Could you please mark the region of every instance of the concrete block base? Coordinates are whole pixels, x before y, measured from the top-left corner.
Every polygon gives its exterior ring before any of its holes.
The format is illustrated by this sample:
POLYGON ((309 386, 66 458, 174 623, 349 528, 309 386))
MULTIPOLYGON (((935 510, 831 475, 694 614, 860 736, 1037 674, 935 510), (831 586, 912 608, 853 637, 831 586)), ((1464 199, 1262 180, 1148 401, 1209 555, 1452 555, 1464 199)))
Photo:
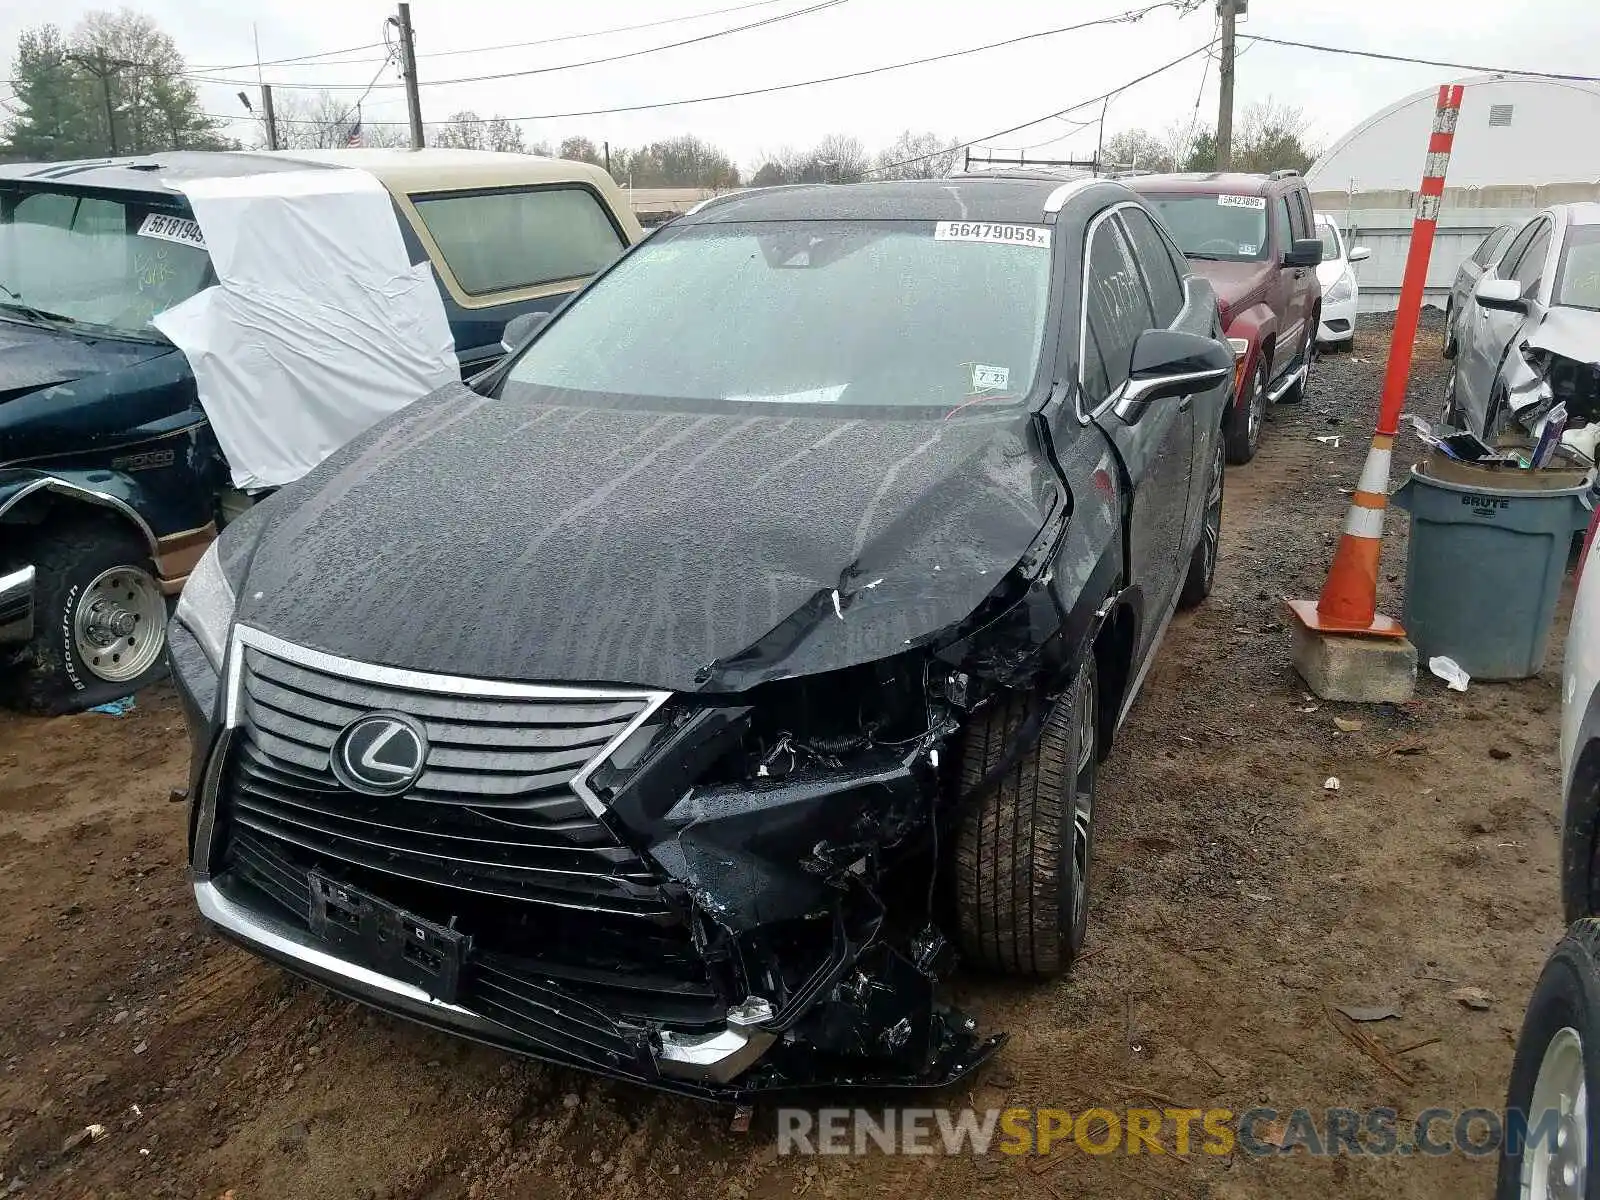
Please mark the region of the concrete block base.
POLYGON ((1315 695, 1326 701, 1364 703, 1404 703, 1414 696, 1418 653, 1409 639, 1322 634, 1294 622, 1292 628, 1294 638, 1293 661, 1298 672, 1315 695))

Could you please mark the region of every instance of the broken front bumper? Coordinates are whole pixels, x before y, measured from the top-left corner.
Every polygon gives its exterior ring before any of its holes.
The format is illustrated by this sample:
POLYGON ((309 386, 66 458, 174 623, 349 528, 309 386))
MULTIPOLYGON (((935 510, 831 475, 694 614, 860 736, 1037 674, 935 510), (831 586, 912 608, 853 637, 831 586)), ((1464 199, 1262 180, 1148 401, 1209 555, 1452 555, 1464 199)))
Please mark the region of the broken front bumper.
MULTIPOLYGON (((342 660, 236 627, 222 682, 180 633, 173 640, 174 671, 203 759, 194 789, 190 866, 201 913, 228 937, 304 976, 380 1008, 495 1045, 601 1074, 725 1101, 821 1086, 947 1086, 988 1059, 1002 1039, 977 1040, 974 1022, 936 1006, 933 988, 943 943, 935 934, 889 936, 860 838, 901 834, 928 808, 929 764, 882 756, 856 770, 796 776, 760 791, 687 786, 679 769, 615 771, 633 753, 625 744, 659 709, 649 694, 538 688, 427 676, 342 660), (424 720, 437 752, 409 793, 379 799, 350 792, 329 769, 340 726, 373 712, 404 712, 424 720), (327 887, 371 904, 379 924, 328 926, 327 887), (528 789, 545 755, 589 760, 543 792, 528 789), (595 728, 619 731, 597 751, 561 751, 573 728, 597 746, 595 728), (371 940, 378 929, 401 932, 402 953, 371 940)), ((660 736, 705 750, 722 710, 710 710, 660 736)))
POLYGON ((32 638, 34 627, 34 601, 36 581, 36 570, 31 564, 0 576, 0 647, 12 647, 26 643, 32 638))

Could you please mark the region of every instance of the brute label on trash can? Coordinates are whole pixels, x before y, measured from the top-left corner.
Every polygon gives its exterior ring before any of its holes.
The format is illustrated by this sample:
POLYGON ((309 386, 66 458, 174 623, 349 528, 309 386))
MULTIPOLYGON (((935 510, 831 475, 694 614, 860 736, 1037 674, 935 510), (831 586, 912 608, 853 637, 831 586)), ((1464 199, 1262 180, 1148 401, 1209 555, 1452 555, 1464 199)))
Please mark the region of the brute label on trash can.
POLYGON ((1476 495, 1464 495, 1461 499, 1462 504, 1473 509, 1473 515, 1479 517, 1492 518, 1498 510, 1509 509, 1511 502, 1508 498, 1476 495))
POLYGON ((1452 658, 1474 679, 1518 679, 1536 674, 1544 664, 1549 633, 1574 534, 1587 525, 1589 485, 1573 471, 1496 470, 1452 462, 1435 474, 1427 462, 1417 467, 1392 499, 1411 514, 1403 621, 1421 657, 1452 658))

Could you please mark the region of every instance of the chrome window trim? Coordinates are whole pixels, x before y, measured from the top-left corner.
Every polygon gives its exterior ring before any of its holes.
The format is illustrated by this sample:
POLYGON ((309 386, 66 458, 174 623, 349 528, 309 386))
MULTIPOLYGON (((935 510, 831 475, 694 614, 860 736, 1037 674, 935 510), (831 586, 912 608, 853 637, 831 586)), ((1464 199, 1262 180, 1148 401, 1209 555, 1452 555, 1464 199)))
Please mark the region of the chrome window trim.
POLYGON ((594 816, 604 818, 609 811, 589 785, 590 776, 671 698, 672 692, 658 690, 590 688, 525 683, 435 674, 360 662, 298 645, 249 626, 236 623, 230 639, 225 680, 224 728, 230 730, 239 726, 244 648, 248 647, 295 664, 349 679, 411 690, 472 698, 587 701, 635 701, 641 704, 640 712, 574 776, 569 785, 594 816))
MULTIPOLYGON (((1099 227, 1125 208, 1137 208, 1149 215, 1148 210, 1136 200, 1129 199, 1117 202, 1098 213, 1085 228, 1079 298, 1079 332, 1077 361, 1075 365, 1077 386, 1074 401, 1077 416, 1081 425, 1087 425, 1116 402, 1122 390, 1121 386, 1111 389, 1106 398, 1092 410, 1086 412, 1083 407, 1085 387, 1082 375, 1087 346, 1087 306, 1092 240, 1099 227)), ((1133 248, 1129 244, 1128 251, 1148 297, 1148 284, 1133 248)), ((1185 283, 1185 308, 1180 310, 1180 319, 1189 302, 1189 289, 1185 283)), ((1118 236, 1129 238, 1118 221, 1118 236)), ((1159 220, 1152 220, 1159 232, 1160 228, 1159 220)))

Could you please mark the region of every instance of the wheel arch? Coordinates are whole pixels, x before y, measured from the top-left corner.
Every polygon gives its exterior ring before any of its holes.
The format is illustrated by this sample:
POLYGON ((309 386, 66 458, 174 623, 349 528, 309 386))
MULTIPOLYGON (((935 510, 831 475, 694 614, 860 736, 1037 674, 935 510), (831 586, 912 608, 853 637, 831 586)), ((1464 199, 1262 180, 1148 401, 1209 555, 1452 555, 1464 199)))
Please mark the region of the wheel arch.
POLYGON ((1567 923, 1600 913, 1600 735, 1591 736, 1575 757, 1571 780, 1566 792, 1562 834, 1562 859, 1561 882, 1563 907, 1567 923))
POLYGON ((89 514, 106 516, 137 534, 144 542, 153 560, 158 557, 161 549, 159 541, 149 524, 130 503, 110 492, 54 476, 42 476, 27 482, 0 501, 0 524, 32 525, 43 526, 56 521, 89 514))

